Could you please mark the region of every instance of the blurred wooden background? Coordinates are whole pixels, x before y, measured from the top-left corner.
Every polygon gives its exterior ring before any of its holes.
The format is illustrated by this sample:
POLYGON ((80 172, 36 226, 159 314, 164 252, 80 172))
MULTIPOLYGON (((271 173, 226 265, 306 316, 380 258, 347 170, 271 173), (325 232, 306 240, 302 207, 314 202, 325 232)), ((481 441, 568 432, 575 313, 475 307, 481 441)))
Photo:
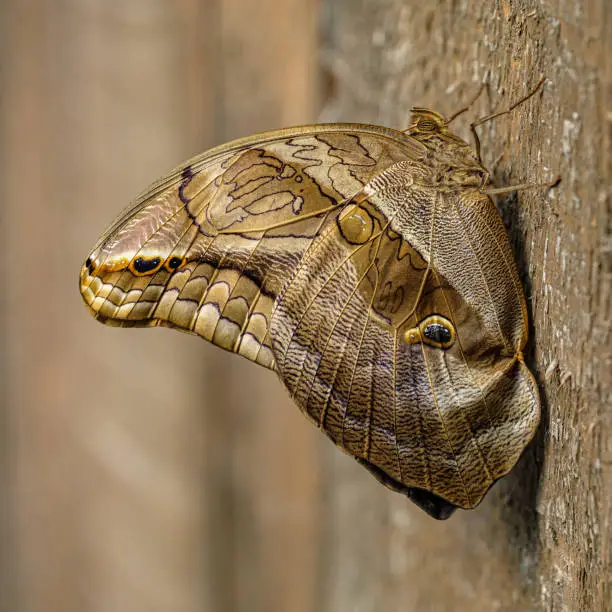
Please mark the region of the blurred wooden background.
POLYGON ((131 0, 122 4, 93 0, 0 2, 2 209, 2 387, 0 469, 0 606, 8 612, 281 611, 612 610, 610 525, 612 432, 610 172, 612 168, 612 15, 606 0, 464 3, 383 0, 131 0), (190 337, 166 330, 117 330, 96 324, 81 303, 77 286, 78 269, 102 229, 147 184, 180 161, 215 144, 257 131, 313 121, 362 121, 405 127, 411 105, 430 105, 448 114, 467 102, 484 79, 491 87, 470 113, 475 117, 518 96, 542 74, 550 79, 543 96, 528 107, 483 128, 483 151, 488 162, 500 158, 495 179, 501 184, 543 180, 560 171, 564 182, 547 196, 535 190, 502 202, 527 286, 535 328, 531 362, 542 382, 545 417, 537 439, 515 472, 496 487, 476 512, 459 512, 447 523, 434 522, 399 496, 385 490, 302 418, 273 374, 190 337))

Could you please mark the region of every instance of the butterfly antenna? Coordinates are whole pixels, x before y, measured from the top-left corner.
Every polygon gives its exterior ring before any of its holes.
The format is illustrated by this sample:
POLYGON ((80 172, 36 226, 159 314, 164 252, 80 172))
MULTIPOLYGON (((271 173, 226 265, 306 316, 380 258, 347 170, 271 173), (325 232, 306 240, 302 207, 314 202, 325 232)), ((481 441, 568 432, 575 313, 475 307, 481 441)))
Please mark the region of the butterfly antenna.
POLYGON ((445 120, 447 125, 456 119, 456 118, 470 109, 480 97, 486 86, 486 83, 482 83, 478 91, 474 97, 470 100, 466 106, 462 108, 445 120))
POLYGON ((508 114, 536 94, 540 89, 546 80, 546 77, 542 77, 533 89, 520 99, 504 110, 496 112, 474 121, 470 126, 474 138, 476 155, 480 163, 482 163, 480 141, 475 128, 480 125, 504 115, 508 114))

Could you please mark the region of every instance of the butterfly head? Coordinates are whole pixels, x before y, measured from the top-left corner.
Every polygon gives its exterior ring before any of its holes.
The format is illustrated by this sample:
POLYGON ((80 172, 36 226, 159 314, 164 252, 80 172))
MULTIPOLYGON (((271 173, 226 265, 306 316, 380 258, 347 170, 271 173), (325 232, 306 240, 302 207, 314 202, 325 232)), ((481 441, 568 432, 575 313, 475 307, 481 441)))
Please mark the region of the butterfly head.
POLYGON ((413 108, 411 126, 405 131, 429 149, 434 162, 432 166, 440 169, 441 174, 436 174, 432 179, 436 186, 446 184, 452 187, 459 187, 472 186, 480 188, 485 186, 489 180, 489 173, 483 166, 472 146, 463 140, 448 127, 450 120, 434 110, 423 108, 413 108))
POLYGON ((441 136, 462 145, 470 146, 455 134, 448 128, 448 120, 438 112, 427 108, 415 107, 410 111, 412 112, 411 123, 407 131, 408 134, 421 141, 425 142, 435 136, 441 136))

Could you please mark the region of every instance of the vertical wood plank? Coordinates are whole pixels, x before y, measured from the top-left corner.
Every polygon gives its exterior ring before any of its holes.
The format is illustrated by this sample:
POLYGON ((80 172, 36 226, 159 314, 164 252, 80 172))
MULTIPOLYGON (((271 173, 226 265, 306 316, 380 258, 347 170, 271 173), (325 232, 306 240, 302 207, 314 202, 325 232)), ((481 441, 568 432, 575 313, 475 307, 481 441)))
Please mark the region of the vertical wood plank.
POLYGON ((120 334, 96 324, 82 307, 76 281, 80 264, 100 232, 137 192, 158 174, 201 147, 213 125, 212 102, 199 84, 214 67, 208 53, 194 60, 196 4, 184 2, 179 12, 173 3, 157 0, 120 4, 65 0, 52 4, 11 2, 6 9, 10 38, 4 69, 6 148, 3 187, 8 205, 7 224, 11 229, 3 251, 8 260, 7 286, 9 407, 14 473, 12 512, 18 599, 15 610, 200 610, 204 598, 203 555, 195 543, 204 539, 204 520, 200 489, 203 469, 202 424, 198 383, 206 374, 197 345, 178 335, 128 330, 120 334))
POLYGON ((95 324, 82 305, 75 283, 80 264, 102 229, 147 183, 188 156, 240 134, 314 120, 316 105, 317 2, 232 2, 221 0, 136 0, 121 6, 89 0, 62 0, 51 6, 37 0, 26 5, 12 0, 2 5, 4 38, 2 175, 3 219, 7 292, 2 314, 6 316, 7 398, 2 414, 8 440, 3 465, 8 491, 6 511, 0 518, 12 569, 2 575, 13 594, 10 611, 161 610, 307 610, 315 608, 320 512, 317 433, 292 405, 275 376, 192 338, 163 330, 115 330, 95 324))

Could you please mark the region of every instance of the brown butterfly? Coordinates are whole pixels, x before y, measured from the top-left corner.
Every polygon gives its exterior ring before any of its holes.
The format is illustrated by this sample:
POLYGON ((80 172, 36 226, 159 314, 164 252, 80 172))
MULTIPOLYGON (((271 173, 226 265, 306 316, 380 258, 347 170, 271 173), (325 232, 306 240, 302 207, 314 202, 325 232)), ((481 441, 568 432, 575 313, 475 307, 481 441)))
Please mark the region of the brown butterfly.
POLYGON ((84 264, 80 276, 80 292, 93 315, 104 323, 122 326, 168 326, 191 332, 277 372, 300 409, 334 441, 391 489, 405 494, 435 518, 447 518, 456 507, 474 508, 494 482, 511 470, 534 433, 539 421, 538 385, 522 359, 528 327, 525 299, 504 225, 486 190, 490 178, 478 152, 451 131, 446 118, 430 109, 413 109, 411 126, 404 132, 370 125, 348 124, 311 125, 261 134, 219 146, 185 163, 149 188, 104 234, 84 264))

